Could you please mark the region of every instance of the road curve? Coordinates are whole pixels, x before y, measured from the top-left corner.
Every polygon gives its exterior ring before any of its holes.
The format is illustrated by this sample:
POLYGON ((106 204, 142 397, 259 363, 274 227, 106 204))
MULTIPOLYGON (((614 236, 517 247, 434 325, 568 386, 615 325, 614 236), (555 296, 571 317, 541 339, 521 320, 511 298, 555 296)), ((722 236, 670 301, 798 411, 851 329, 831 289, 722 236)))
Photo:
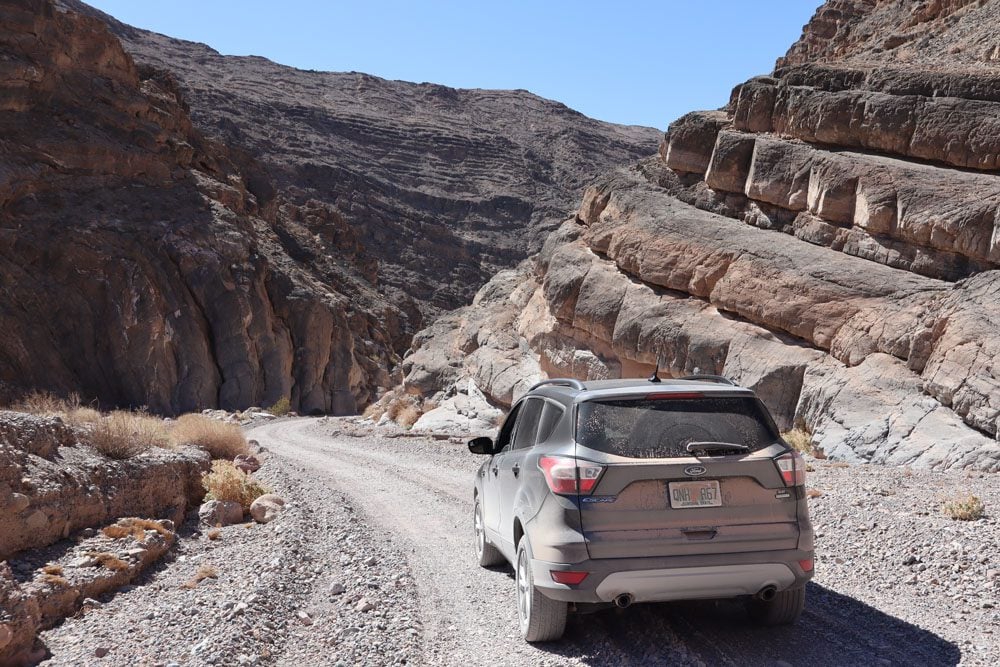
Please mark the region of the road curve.
POLYGON ((428 439, 345 435, 334 425, 310 418, 268 424, 253 430, 252 437, 278 457, 290 460, 349 496, 372 530, 390 532, 403 546, 417 586, 424 629, 422 663, 429 665, 674 665, 954 665, 962 659, 958 647, 936 635, 820 585, 810 583, 806 612, 796 627, 763 629, 750 624, 740 605, 726 602, 696 602, 641 605, 587 615, 571 616, 563 642, 534 646, 523 643, 517 632, 513 582, 510 568, 486 570, 476 566, 472 544, 471 521, 472 474, 479 461, 460 445, 428 439))

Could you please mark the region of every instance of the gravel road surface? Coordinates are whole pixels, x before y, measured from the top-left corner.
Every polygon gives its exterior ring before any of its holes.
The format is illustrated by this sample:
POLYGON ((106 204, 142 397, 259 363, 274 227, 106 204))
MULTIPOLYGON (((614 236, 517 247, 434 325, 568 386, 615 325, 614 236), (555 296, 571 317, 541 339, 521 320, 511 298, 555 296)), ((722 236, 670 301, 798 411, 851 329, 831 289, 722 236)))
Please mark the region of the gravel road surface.
POLYGON ((472 476, 480 461, 459 443, 412 437, 386 438, 344 419, 286 421, 258 428, 252 435, 277 456, 306 469, 309 475, 345 493, 371 528, 397 539, 415 581, 422 632, 418 662, 430 665, 620 665, 632 664, 785 665, 925 665, 992 664, 1000 651, 996 602, 1000 592, 998 522, 990 517, 974 522, 955 522, 940 513, 941 502, 956 493, 976 493, 990 507, 1000 507, 995 476, 959 473, 946 474, 815 461, 809 485, 821 494, 810 502, 818 533, 818 574, 808 591, 807 613, 794 628, 764 629, 750 625, 739 604, 700 602, 646 605, 571 617, 563 643, 529 646, 517 636, 512 571, 507 567, 484 571, 474 563, 470 525, 472 476))
POLYGON ((463 443, 391 433, 352 418, 283 420, 254 428, 248 433, 265 448, 259 477, 289 502, 286 510, 273 523, 226 526, 217 540, 207 539, 194 518, 181 527, 179 544, 133 586, 102 599, 41 636, 53 665, 177 667, 191 665, 430 665, 839 665, 993 665, 1000 654, 1000 537, 1000 492, 995 474, 945 473, 812 461, 810 507, 817 534, 817 577, 809 586, 806 614, 794 628, 762 629, 750 624, 740 605, 728 602, 696 602, 640 605, 571 617, 563 642, 531 647, 518 637, 511 568, 482 569, 475 564, 471 530, 471 478, 481 459, 468 453, 463 443), (984 500, 988 516, 977 521, 954 521, 940 512, 943 501, 971 492, 984 500), (205 566, 216 574, 195 585, 190 583, 205 566))

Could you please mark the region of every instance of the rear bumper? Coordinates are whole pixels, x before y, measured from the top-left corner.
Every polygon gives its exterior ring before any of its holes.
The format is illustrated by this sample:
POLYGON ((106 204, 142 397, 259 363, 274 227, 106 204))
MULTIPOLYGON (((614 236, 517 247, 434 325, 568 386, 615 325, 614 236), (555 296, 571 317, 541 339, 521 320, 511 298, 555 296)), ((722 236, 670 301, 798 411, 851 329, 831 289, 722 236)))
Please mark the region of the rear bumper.
POLYGON ((549 598, 568 602, 589 603, 611 602, 619 595, 630 594, 636 602, 729 598, 744 595, 753 595, 769 585, 781 590, 803 586, 812 576, 812 572, 803 572, 798 561, 814 558, 812 552, 793 550, 689 557, 591 560, 569 564, 532 559, 532 570, 535 586, 549 598), (554 582, 550 573, 554 570, 587 571, 589 576, 579 585, 571 586, 554 582))

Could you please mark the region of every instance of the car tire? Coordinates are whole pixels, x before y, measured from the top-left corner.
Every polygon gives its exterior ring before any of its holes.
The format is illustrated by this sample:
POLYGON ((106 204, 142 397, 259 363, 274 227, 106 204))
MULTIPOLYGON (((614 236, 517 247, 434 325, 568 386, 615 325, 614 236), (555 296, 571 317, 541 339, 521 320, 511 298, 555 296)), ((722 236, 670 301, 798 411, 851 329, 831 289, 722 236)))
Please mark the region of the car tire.
POLYGON ((475 503, 474 518, 474 527, 475 545, 478 562, 481 567, 492 567, 502 564, 505 560, 501 552, 494 547, 489 541, 486 535, 480 503, 478 498, 475 503))
POLYGON ((534 586, 531 568, 531 559, 526 538, 522 538, 518 545, 515 573, 519 624, 522 637, 529 643, 552 641, 560 639, 564 635, 568 612, 568 603, 554 600, 545 596, 534 586))
POLYGON ((761 625, 772 626, 788 625, 796 622, 804 609, 806 593, 805 586, 777 592, 772 600, 767 601, 752 599, 748 602, 747 609, 752 619, 761 625))

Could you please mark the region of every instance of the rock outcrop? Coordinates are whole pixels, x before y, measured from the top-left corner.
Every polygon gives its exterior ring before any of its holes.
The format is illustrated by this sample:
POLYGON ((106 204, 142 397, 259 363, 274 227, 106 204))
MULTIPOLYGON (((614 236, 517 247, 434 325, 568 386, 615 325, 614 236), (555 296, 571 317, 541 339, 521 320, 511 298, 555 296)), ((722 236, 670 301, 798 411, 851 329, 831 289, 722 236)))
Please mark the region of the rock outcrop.
POLYGON ((1000 376, 994 368, 1000 347, 1000 184, 996 122, 1000 114, 1000 68, 988 59, 969 59, 964 46, 986 37, 1000 3, 910 3, 827 2, 773 73, 737 86, 726 109, 688 114, 671 125, 656 156, 608 175, 588 190, 577 213, 548 239, 533 268, 513 283, 503 273, 481 293, 502 292, 486 305, 455 313, 414 339, 414 353, 404 362, 406 391, 424 396, 469 376, 498 404, 507 404, 518 391, 489 371, 500 357, 508 367, 535 362, 545 374, 593 378, 646 375, 656 362, 671 377, 697 372, 723 374, 757 391, 783 428, 806 428, 825 455, 849 460, 1000 471, 1000 376), (483 320, 497 324, 507 337, 472 354, 461 324, 483 320), (884 37, 887 24, 912 41, 910 57, 870 41, 884 37), (948 33, 957 57, 929 51, 948 33), (433 336, 441 325, 451 333, 433 336))
POLYGON ((108 459, 92 449, 59 419, 2 411, 0 415, 0 516, 0 561, 21 550, 46 546, 81 530, 100 526, 126 515, 181 520, 188 509, 196 507, 204 494, 201 482, 202 473, 209 468, 209 456, 192 446, 176 452, 153 448, 139 456, 121 460, 108 459))

